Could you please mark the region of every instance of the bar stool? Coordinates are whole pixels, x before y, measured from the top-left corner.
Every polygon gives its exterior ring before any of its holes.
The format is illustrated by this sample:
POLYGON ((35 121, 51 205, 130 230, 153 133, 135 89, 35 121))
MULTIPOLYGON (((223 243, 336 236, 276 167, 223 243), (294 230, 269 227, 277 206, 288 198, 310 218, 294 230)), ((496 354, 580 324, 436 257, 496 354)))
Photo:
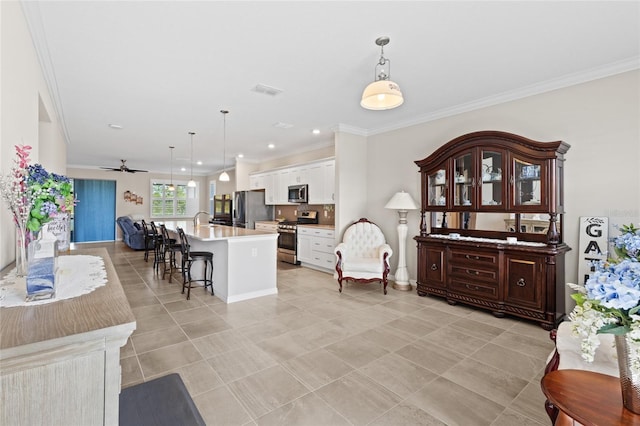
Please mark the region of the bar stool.
POLYGON ((167 270, 167 265, 166 263, 168 259, 169 265, 169 283, 171 283, 173 272, 178 269, 176 262, 176 253, 181 253, 181 244, 176 242, 178 241, 174 238, 170 238, 168 231, 164 224, 159 225, 162 239, 163 263, 163 270, 162 279, 165 279, 165 274, 167 270))
POLYGON ((214 296, 213 283, 213 253, 205 251, 191 251, 187 238, 182 228, 178 227, 177 230, 180 241, 182 260, 182 270, 183 282, 182 295, 186 287, 187 289, 187 300, 190 300, 190 292, 193 282, 204 282, 205 293, 207 286, 211 286, 211 295, 214 296), (203 261, 204 265, 203 279, 195 280, 191 279, 191 269, 195 261, 203 261), (210 264, 210 271, 208 267, 210 264))
POLYGON ((151 238, 153 242, 154 256, 154 261, 153 266, 155 272, 159 273, 159 266, 161 262, 164 263, 163 239, 162 235, 158 231, 158 229, 153 220, 150 222, 151 230, 151 238))
POLYGON ((143 218, 141 221, 142 230, 144 231, 144 248, 145 252, 144 257, 145 262, 149 261, 148 260, 148 255, 150 250, 154 248, 153 243, 154 242, 152 230, 150 228, 146 223, 143 218))

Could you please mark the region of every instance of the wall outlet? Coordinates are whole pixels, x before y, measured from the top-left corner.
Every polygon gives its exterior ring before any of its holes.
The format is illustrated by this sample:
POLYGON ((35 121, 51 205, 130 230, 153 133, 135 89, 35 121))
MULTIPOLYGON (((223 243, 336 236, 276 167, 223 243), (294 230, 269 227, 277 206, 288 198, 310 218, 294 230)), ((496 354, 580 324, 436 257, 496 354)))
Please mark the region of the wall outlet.
POLYGON ((282 210, 278 209, 278 213, 276 213, 280 216, 281 215, 281 211, 282 210))
POLYGON ((294 216, 297 216, 297 211, 298 213, 297 209, 295 210, 294 211, 294 216))
POLYGON ((328 217, 328 213, 325 209, 324 213, 324 217, 327 218, 328 217))

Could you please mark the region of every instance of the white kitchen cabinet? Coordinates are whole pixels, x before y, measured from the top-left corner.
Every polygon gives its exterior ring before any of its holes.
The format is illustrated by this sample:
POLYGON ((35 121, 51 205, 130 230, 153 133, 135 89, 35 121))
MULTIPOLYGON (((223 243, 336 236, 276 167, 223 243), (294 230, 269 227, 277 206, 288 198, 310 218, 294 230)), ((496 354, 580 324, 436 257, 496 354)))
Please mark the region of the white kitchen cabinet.
POLYGON ((251 190, 261 189, 265 189, 265 173, 257 173, 249 176, 249 185, 251 190))
POLYGON ((335 230, 314 226, 304 226, 298 225, 297 231, 298 233, 298 259, 303 265, 324 271, 333 270, 336 262, 336 258, 333 251, 335 246, 335 230))
POLYGON ((307 181, 309 194, 308 203, 311 204, 325 204, 324 173, 324 168, 322 163, 311 164, 307 170, 307 181))
POLYGON ((323 189, 324 199, 323 204, 335 204, 335 160, 332 159, 323 163, 323 179, 324 185, 323 189))
POLYGON ((282 169, 277 171, 274 182, 274 184, 277 190, 276 204, 282 205, 284 204, 288 204, 288 188, 290 181, 290 169, 282 169))
POLYGON ((276 172, 268 172, 263 175, 263 179, 265 192, 265 204, 269 205, 273 205, 277 204, 277 199, 278 189, 275 183, 275 178, 276 172))

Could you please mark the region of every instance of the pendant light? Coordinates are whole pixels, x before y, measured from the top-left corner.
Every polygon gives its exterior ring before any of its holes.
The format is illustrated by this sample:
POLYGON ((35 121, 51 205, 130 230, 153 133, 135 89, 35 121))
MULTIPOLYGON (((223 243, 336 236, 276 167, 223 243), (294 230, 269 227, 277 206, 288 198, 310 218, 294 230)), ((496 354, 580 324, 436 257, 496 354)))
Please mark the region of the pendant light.
POLYGON ((173 152, 174 146, 169 146, 171 154, 170 170, 171 174, 171 179, 170 183, 167 187, 167 190, 172 192, 175 191, 175 187, 172 180, 172 174, 173 152))
POLYGON ((193 178, 193 137, 195 134, 195 132, 188 132, 189 136, 190 134, 191 142, 191 177, 187 184, 188 187, 194 188, 196 187, 196 183, 193 178))
POLYGON ((404 101, 402 93, 398 85, 394 82, 390 80, 390 60, 384 57, 384 46, 388 44, 390 40, 389 37, 384 36, 376 39, 375 43, 381 47, 381 55, 379 60, 375 67, 374 73, 375 77, 375 81, 369 84, 364 90, 361 101, 361 106, 366 109, 373 110, 383 110, 392 109, 402 105, 404 101))
POLYGON ((226 171, 226 115, 230 112, 227 110, 219 110, 223 115, 223 171, 219 177, 219 181, 228 182, 230 178, 226 171))

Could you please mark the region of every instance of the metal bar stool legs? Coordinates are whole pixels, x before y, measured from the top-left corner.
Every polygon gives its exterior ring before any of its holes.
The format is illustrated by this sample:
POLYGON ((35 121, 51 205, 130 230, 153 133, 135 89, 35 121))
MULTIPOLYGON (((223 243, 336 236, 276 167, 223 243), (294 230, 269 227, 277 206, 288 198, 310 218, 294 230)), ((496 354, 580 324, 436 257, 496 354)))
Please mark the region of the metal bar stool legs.
POLYGON ((194 282, 203 282, 205 291, 206 292, 207 287, 211 286, 211 295, 214 296, 213 281, 213 253, 205 251, 191 251, 188 241, 184 232, 181 228, 176 228, 179 236, 182 258, 182 268, 183 284, 182 295, 187 288, 187 300, 190 300, 190 292, 194 282), (201 279, 194 280, 191 275, 191 271, 194 264, 199 261, 203 262, 204 265, 203 278, 201 279))

